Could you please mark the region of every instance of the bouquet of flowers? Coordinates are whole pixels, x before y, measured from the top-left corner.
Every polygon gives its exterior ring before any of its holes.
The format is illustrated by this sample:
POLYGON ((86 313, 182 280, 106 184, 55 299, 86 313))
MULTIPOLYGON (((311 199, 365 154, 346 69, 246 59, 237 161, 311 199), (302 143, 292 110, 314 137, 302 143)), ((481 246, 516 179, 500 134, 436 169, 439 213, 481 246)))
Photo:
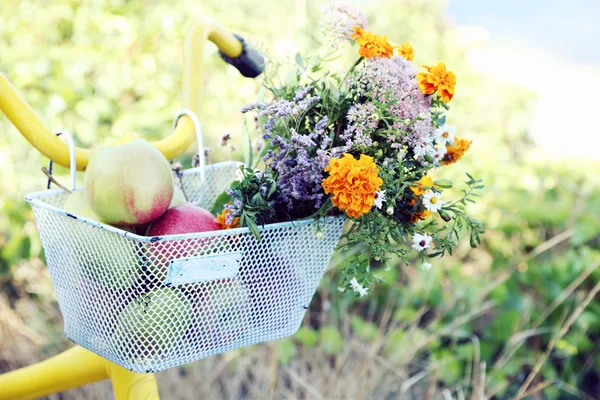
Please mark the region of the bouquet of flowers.
POLYGON ((460 161, 472 142, 457 136, 454 127, 446 124, 445 113, 455 93, 456 77, 442 62, 419 71, 412 63, 414 51, 409 42, 394 47, 385 37, 369 32, 366 16, 359 10, 342 3, 328 5, 322 24, 323 40, 319 54, 308 57, 296 54, 295 63, 283 82, 276 82, 276 75, 266 76, 264 85, 272 97, 243 107, 242 113, 254 113, 257 137, 252 141, 253 154, 241 177, 220 199, 218 220, 226 228, 246 226, 259 237, 257 226, 277 222, 344 214, 349 220, 339 247, 344 251, 360 247, 341 274, 340 290, 352 289, 362 297, 379 278, 371 264, 388 268, 399 259, 408 264, 411 251, 418 252, 422 269, 431 269, 430 259, 452 253, 464 228, 469 231, 471 247, 477 246, 483 225, 465 213, 465 207, 484 185, 469 174, 465 189, 454 201, 446 191, 454 186, 448 179, 432 180, 428 171, 460 161), (327 67, 328 61, 338 60, 347 52, 357 53, 354 62, 342 71, 327 67))

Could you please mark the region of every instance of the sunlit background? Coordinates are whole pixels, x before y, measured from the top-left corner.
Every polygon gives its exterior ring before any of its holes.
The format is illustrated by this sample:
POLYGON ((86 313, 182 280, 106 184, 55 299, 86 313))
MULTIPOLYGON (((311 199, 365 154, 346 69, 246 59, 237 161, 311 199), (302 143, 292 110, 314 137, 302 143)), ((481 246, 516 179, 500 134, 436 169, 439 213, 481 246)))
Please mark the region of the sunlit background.
POLYGON ((529 133, 536 144, 552 158, 573 158, 600 159, 600 126, 590 122, 595 102, 600 89, 600 53, 594 50, 600 40, 600 30, 597 25, 600 12, 600 3, 593 0, 583 0, 575 3, 567 0, 539 1, 521 1, 517 0, 485 2, 473 0, 449 0, 448 13, 451 21, 458 25, 462 42, 473 44, 467 56, 469 63, 479 71, 504 81, 515 83, 533 91, 538 99, 533 107, 529 133))
MULTIPOLYGON (((458 77, 449 122, 474 143, 464 160, 437 173, 460 184, 466 170, 487 182, 483 198, 469 209, 486 223, 487 232, 479 249, 462 242, 453 257, 436 261, 431 271, 400 265, 385 275, 387 281, 364 302, 337 292, 336 269, 344 255, 335 257, 298 333, 291 338, 234 351, 158 374, 160 393, 167 399, 232 398, 464 398, 483 393, 489 398, 514 398, 530 375, 531 383, 519 393, 538 399, 600 398, 600 180, 600 124, 596 120, 596 99, 600 92, 599 3, 593 0, 566 1, 382 0, 352 2, 366 10, 372 30, 396 44, 409 41, 415 46, 415 64, 445 63, 458 77)), ((71 130, 79 146, 91 147, 135 133, 152 140, 166 136, 181 105, 182 42, 191 21, 207 14, 284 63, 298 51, 309 52, 316 46, 311 38, 325 2, 310 0, 216 1, 166 1, 0 0, 0 72, 5 74, 51 130, 71 130)), ((40 169, 48 163, 0 114, 0 372, 16 369, 54 355, 71 345, 62 335, 62 322, 30 208, 23 199, 26 192, 45 189, 45 178, 40 169)), ((246 80, 220 60, 214 46, 207 46, 205 89, 200 117, 214 161, 242 157, 241 150, 232 154, 216 146, 217 138, 226 131, 240 139, 242 119, 239 109, 256 98, 260 81, 246 80)), ((101 383, 68 392, 62 399, 110 398, 110 385, 101 383)), ((66 169, 57 168, 57 180, 67 182, 66 169)), ((187 167, 195 150, 192 146, 182 161, 187 167)))

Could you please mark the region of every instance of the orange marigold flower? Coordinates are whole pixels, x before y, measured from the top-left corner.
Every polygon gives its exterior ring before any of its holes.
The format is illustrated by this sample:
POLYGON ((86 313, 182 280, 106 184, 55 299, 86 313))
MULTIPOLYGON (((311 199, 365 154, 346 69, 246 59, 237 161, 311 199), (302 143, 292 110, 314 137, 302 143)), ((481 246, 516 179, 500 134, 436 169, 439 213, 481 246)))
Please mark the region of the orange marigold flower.
POLYGON ((230 229, 239 227, 239 223, 240 219, 239 217, 234 217, 231 224, 227 224, 227 214, 231 213, 232 211, 227 209, 223 209, 222 213, 217 213, 217 217, 216 218, 217 223, 221 225, 222 229, 230 229))
MULTIPOLYGON (((422 210, 424 211, 417 211, 410 215, 410 218, 411 222, 415 223, 419 221, 420 220, 424 220, 431 216, 432 212, 428 210, 424 209, 422 210)), ((413 199, 409 201, 409 205, 412 207, 416 203, 417 199, 413 199)))
POLYGON ((367 30, 364 30, 358 26, 353 27, 355 33, 350 36, 353 39, 357 41, 360 46, 359 55, 368 59, 376 56, 388 58, 391 58, 393 54, 393 46, 387 42, 387 38, 385 36, 381 36, 374 34, 367 30))
POLYGON ((412 46, 409 42, 407 42, 402 44, 402 45, 397 47, 398 51, 398 54, 404 58, 409 61, 412 61, 414 58, 414 50, 412 46))
POLYGON ((411 222, 415 223, 419 221, 420 220, 424 220, 431 216, 432 214, 432 212, 428 210, 426 210, 419 212, 415 212, 415 213, 411 215, 411 222))
POLYGON ((443 158, 440 164, 446 165, 454 163, 461 159, 464 154, 469 148, 472 142, 466 139, 454 138, 454 144, 450 146, 446 146, 447 152, 443 158))
POLYGON ((353 218, 357 218, 370 211, 373 205, 375 197, 375 192, 380 189, 383 183, 382 179, 378 176, 378 168, 374 162, 373 158, 365 155, 361 155, 358 161, 351 155, 346 153, 340 158, 335 158, 331 159, 329 165, 325 168, 325 172, 329 172, 329 176, 323 180, 322 185, 326 194, 332 193, 332 203, 341 210, 345 211, 348 216, 353 218))
POLYGON ((454 94, 454 89, 456 82, 456 78, 453 72, 446 70, 445 63, 441 62, 436 66, 424 66, 427 70, 427 72, 421 72, 417 74, 418 85, 423 94, 429 95, 437 91, 440 97, 443 102, 449 102, 452 98, 454 94))
POLYGON ((415 182, 415 186, 411 186, 410 188, 415 196, 420 196, 426 191, 430 189, 428 188, 433 188, 437 189, 437 187, 429 176, 423 176, 419 181, 415 182), (424 190, 423 187, 427 187, 424 190))

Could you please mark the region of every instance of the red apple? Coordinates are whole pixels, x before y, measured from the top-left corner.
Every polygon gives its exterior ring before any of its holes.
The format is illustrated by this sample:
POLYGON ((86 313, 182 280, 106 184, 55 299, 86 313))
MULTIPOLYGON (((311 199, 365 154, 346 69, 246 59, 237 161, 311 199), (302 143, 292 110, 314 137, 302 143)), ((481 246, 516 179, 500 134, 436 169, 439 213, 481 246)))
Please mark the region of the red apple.
MULTIPOLYGON (((194 317, 187 333, 187 339, 197 347, 208 349, 214 346, 225 347, 237 341, 248 326, 249 306, 248 293, 238 277, 178 285, 190 302, 194 311, 194 317)), ((191 204, 185 204, 171 208, 151 224, 146 234, 153 237, 220 230, 221 226, 216 221, 215 217, 208 211, 191 204)), ((170 262, 177 259, 200 256, 208 251, 212 244, 218 242, 213 238, 204 238, 200 239, 158 240, 152 244, 149 254, 149 269, 152 275, 153 283, 159 285, 165 281, 170 262)))
POLYGON ((208 211, 192 204, 182 204, 169 209, 161 216, 152 223, 148 229, 146 236, 160 236, 220 230, 221 226, 217 222, 215 217, 208 211))
MULTIPOLYGON (((156 237, 161 236, 202 232, 219 230, 222 227, 216 222, 216 218, 208 211, 191 204, 184 204, 169 209, 149 226, 146 236, 156 237)), ((210 239, 184 239, 171 241, 168 240, 153 242, 150 251, 150 269, 156 280, 164 281, 171 260, 197 256, 199 251, 209 243, 210 239)))

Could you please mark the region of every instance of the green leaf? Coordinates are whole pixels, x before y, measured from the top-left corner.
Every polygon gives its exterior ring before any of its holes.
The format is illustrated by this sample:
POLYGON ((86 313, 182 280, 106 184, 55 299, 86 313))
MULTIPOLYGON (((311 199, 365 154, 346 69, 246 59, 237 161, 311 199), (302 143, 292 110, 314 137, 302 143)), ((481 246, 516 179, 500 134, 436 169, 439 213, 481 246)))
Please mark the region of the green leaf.
POLYGON ((342 350, 344 342, 342 336, 338 330, 334 327, 330 326, 326 326, 321 329, 320 336, 320 343, 322 347, 325 354, 331 355, 335 355, 339 354, 342 350))
POLYGON ((274 181, 271 185, 271 186, 269 190, 267 198, 268 198, 276 191, 277 187, 276 181, 275 183, 274 181))
POLYGON ((300 67, 300 69, 304 71, 305 69, 304 63, 302 57, 302 56, 298 51, 295 56, 295 60, 296 64, 300 67))
POLYGON ((279 344, 279 360, 281 364, 285 365, 289 365, 294 356, 296 352, 296 348, 293 342, 290 338, 286 338, 279 341, 278 346, 279 344))
POLYGON ((316 330, 303 326, 297 331, 294 337, 300 344, 307 348, 310 348, 315 346, 318 340, 318 335, 316 330))
POLYGON ((377 337, 378 330, 377 326, 371 322, 365 321, 359 317, 354 317, 351 321, 351 325, 356 334, 362 338, 368 340, 373 340, 377 337))
POLYGON ((442 179, 434 181, 434 185, 438 186, 445 189, 449 189, 452 188, 453 184, 453 183, 451 180, 447 179, 442 179))
POLYGON ((600 220, 595 220, 592 216, 588 216, 588 217, 582 220, 575 225, 573 235, 570 239, 571 245, 575 246, 579 246, 583 245, 597 236, 600 235, 600 220))
POLYGON ((228 195, 226 191, 224 191, 218 196, 210 210, 210 212, 214 215, 218 214, 216 213, 221 213, 223 209, 223 206, 229 202, 233 201, 233 200, 232 196, 228 195))
POLYGON ((242 133, 243 139, 242 139, 244 154, 244 159, 245 165, 249 166, 253 166, 253 151, 250 136, 247 125, 247 121, 245 119, 242 128, 242 133))
MULTIPOLYGON (((248 217, 244 219, 246 225, 256 238, 260 242, 261 238, 260 232, 256 223, 252 218, 248 217)), ((245 215, 246 213, 242 214, 245 215)))

